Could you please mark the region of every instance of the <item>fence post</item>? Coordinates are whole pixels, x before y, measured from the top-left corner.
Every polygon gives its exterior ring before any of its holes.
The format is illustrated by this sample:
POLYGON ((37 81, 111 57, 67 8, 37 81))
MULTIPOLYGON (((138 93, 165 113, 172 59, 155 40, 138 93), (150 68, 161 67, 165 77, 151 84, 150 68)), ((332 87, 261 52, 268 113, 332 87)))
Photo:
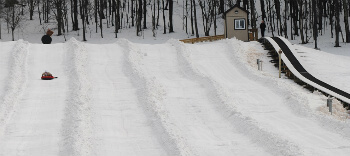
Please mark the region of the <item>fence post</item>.
POLYGON ((281 48, 278 52, 279 56, 279 78, 281 78, 281 57, 282 51, 281 48))
POLYGON ((329 107, 329 113, 330 111, 332 116, 332 98, 328 98, 327 101, 327 107, 329 107))

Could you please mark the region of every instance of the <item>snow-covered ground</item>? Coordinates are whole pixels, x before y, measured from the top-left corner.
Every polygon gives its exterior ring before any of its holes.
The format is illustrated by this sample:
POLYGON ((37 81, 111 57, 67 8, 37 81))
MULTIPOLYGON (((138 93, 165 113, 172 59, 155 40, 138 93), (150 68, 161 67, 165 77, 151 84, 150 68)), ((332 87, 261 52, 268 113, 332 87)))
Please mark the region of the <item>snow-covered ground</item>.
MULTIPOLYGON (((290 155, 347 155, 350 151, 350 135, 349 114, 337 100, 333 101, 335 109, 332 116, 327 110, 326 103, 327 97, 317 91, 313 93, 285 77, 279 79, 277 70, 269 61, 265 50, 259 42, 244 42, 234 39, 230 39, 213 42, 194 44, 185 44, 173 39, 161 44, 146 44, 132 42, 126 39, 120 39, 111 44, 99 44, 83 43, 72 38, 65 43, 46 45, 31 43, 22 40, 11 42, 0 42, 1 50, 0 87, 0 155, 135 155, 290 155), (49 81, 40 80, 41 73, 46 70, 51 72, 59 78, 49 81), (256 59, 263 59, 263 71, 257 70, 256 59)), ((294 44, 300 61, 310 73, 322 80, 349 92, 348 57, 321 52, 294 44)))
MULTIPOLYGON (((42 45, 40 39, 47 27, 55 29, 55 23, 39 24, 38 20, 26 21, 23 28, 16 29, 15 36, 16 41, 11 42, 11 36, 2 25, 2 38, 0 42, 0 156, 45 155, 55 156, 122 155, 128 156, 135 155, 171 155, 264 155, 314 155, 350 155, 350 136, 349 111, 343 108, 339 101, 333 99, 333 115, 329 113, 326 105, 327 97, 317 91, 311 92, 286 77, 278 78, 278 71, 269 61, 266 51, 259 42, 244 42, 234 39, 229 39, 213 42, 190 44, 182 44, 178 39, 193 38, 182 29, 182 4, 181 0, 175 6, 174 25, 175 33, 164 34, 162 25, 157 31, 157 37, 152 37, 151 22, 141 36, 136 36, 134 28, 123 28, 115 39, 113 27, 108 28, 104 24, 104 39, 91 25, 87 31, 87 42, 82 42, 82 30, 69 32, 63 36, 53 36, 53 45, 42 45), (42 81, 39 76, 46 70, 59 78, 49 81, 42 81), (259 71, 256 62, 257 58, 263 61, 263 70, 259 71)), ((314 45, 311 39, 309 44, 301 45, 299 37, 291 41, 296 52, 296 56, 307 71, 321 80, 350 93, 349 74, 350 44, 342 43, 340 48, 334 48, 334 38, 330 38, 329 29, 318 38, 321 51, 313 49, 314 45)), ((218 16, 218 27, 217 34, 223 34, 223 20, 218 16)), ((200 36, 204 36, 201 15, 198 14, 200 36)), ((267 36, 272 36, 270 32, 266 32, 267 36)), ((210 35, 214 35, 212 28, 210 35)))

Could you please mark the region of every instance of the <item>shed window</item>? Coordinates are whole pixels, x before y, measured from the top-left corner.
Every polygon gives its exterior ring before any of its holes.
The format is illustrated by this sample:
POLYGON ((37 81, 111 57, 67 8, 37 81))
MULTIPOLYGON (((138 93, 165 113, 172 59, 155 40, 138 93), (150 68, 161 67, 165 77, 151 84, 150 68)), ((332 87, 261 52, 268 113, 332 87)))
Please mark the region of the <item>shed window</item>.
POLYGON ((245 19, 235 19, 234 22, 235 22, 234 27, 235 25, 235 29, 241 30, 245 30, 246 28, 245 27, 246 23, 245 25, 245 19))

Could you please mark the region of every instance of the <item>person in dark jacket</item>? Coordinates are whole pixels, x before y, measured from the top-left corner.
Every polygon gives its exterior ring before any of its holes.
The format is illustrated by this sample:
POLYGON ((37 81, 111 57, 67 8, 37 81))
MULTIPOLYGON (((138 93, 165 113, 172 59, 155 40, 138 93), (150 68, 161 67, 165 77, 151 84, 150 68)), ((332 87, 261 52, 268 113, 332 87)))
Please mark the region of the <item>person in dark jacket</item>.
POLYGON ((44 35, 41 39, 42 43, 45 44, 51 44, 52 40, 52 38, 51 37, 54 32, 49 29, 48 29, 46 33, 46 35, 44 35))
POLYGON ((264 33, 265 31, 266 25, 264 21, 263 19, 260 25, 261 32, 261 36, 264 37, 264 33))

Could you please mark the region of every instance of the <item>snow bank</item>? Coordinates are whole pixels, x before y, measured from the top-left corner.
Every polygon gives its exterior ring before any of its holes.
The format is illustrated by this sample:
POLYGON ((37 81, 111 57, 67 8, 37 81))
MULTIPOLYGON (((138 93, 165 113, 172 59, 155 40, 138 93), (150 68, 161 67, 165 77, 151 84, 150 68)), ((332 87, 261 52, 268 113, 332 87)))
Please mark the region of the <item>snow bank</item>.
POLYGON ((67 97, 67 102, 65 110, 65 116, 62 127, 62 136, 63 138, 61 146, 60 155, 70 155, 74 156, 83 155, 91 155, 91 146, 92 129, 90 100, 91 82, 87 73, 88 63, 88 56, 83 43, 79 43, 76 39, 72 38, 67 42, 66 51, 66 56, 65 60, 66 66, 66 73, 69 79, 69 91, 67 97))
POLYGON ((270 86, 277 86, 272 89, 281 96, 288 100, 285 102, 283 104, 290 108, 294 113, 301 116, 313 118, 315 121, 319 122, 321 126, 329 131, 336 132, 344 137, 349 138, 348 132, 350 131, 350 126, 345 119, 349 118, 349 112, 343 108, 338 106, 341 105, 339 101, 333 99, 333 104, 338 105, 332 110, 338 112, 332 115, 328 111, 328 107, 326 107, 326 102, 327 97, 317 91, 313 93, 299 85, 298 85, 293 81, 282 75, 282 79, 278 78, 278 69, 275 68, 272 63, 269 62, 270 58, 267 55, 267 51, 256 51, 257 48, 263 46, 257 42, 243 42, 236 39, 225 40, 228 46, 234 52, 230 53, 232 62, 240 65, 243 70, 250 71, 245 73, 249 77, 258 81, 262 81, 266 84, 270 86), (263 71, 257 70, 256 59, 263 60, 263 71), (251 53, 265 53, 263 54, 257 54, 255 55, 251 53), (248 63, 253 62, 255 63, 248 63))
POLYGON ((6 128, 6 124, 9 120, 14 112, 17 104, 21 98, 24 90, 25 90, 27 79, 27 60, 29 43, 25 41, 21 40, 18 40, 11 53, 12 57, 9 58, 12 59, 8 62, 10 63, 9 68, 10 73, 6 81, 8 82, 7 84, 5 93, 0 104, 0 137, 6 128))
POLYGON ((121 39, 116 43, 124 48, 125 56, 125 69, 126 75, 129 75, 131 79, 135 86, 139 88, 138 91, 138 95, 141 103, 145 101, 145 105, 141 104, 147 112, 152 121, 151 122, 157 133, 160 134, 160 138, 162 142, 167 149, 169 155, 194 155, 183 137, 179 134, 178 130, 173 127, 168 115, 166 109, 162 103, 164 97, 166 93, 163 87, 155 77, 148 76, 146 72, 141 68, 142 64, 140 62, 146 54, 141 53, 140 49, 139 49, 129 41, 125 39, 121 39))
POLYGON ((176 40, 170 40, 169 43, 176 47, 178 54, 178 60, 184 75, 195 80, 204 85, 209 91, 208 95, 212 101, 213 104, 217 104, 217 107, 219 110, 230 122, 239 132, 247 136, 255 143, 259 145, 263 148, 268 152, 274 155, 301 155, 301 151, 298 146, 283 138, 277 135, 270 132, 269 130, 261 128, 256 121, 255 121, 248 116, 244 116, 236 109, 237 101, 233 101, 228 91, 227 91, 217 82, 211 77, 204 74, 197 69, 193 64, 191 58, 191 53, 188 49, 185 44, 176 40))
MULTIPOLYGON (((242 71, 250 71, 248 72, 242 72, 249 78, 255 81, 261 81, 270 86, 277 86, 272 89, 281 96, 287 96, 289 100, 283 103, 288 107, 297 115, 306 116, 310 115, 311 110, 308 103, 312 102, 308 98, 308 96, 304 94, 305 89, 297 85, 292 81, 282 81, 278 77, 278 68, 276 72, 271 72, 271 69, 275 71, 275 68, 269 61, 270 58, 267 57, 267 51, 258 51, 256 47, 263 46, 257 42, 245 42, 235 39, 232 39, 224 41, 227 46, 231 51, 228 55, 233 63, 239 66, 242 71), (258 59, 263 60, 263 71, 256 70, 258 69, 256 61, 258 59)), ((283 79, 287 79, 285 76, 283 79)))

